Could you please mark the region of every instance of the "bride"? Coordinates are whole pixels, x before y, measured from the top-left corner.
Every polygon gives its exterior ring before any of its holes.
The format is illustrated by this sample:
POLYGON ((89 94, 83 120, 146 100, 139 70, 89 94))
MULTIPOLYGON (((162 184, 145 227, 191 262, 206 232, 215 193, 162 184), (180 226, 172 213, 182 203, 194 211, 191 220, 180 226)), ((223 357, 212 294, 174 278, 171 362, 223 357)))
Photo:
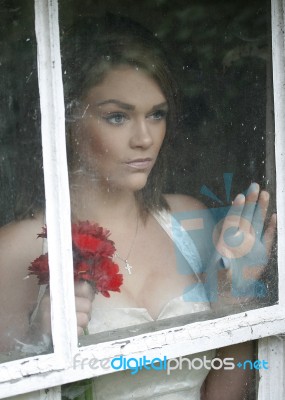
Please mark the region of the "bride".
MULTIPOLYGON (((75 287, 78 335, 88 326, 90 334, 166 318, 209 310, 210 306, 206 291, 200 286, 199 300, 192 295, 192 289, 201 282, 199 274, 206 268, 212 268, 208 245, 210 237, 208 232, 200 239, 173 234, 173 214, 181 212, 206 212, 205 207, 191 196, 163 194, 166 175, 168 157, 173 136, 177 134, 179 118, 179 93, 165 53, 157 39, 142 27, 128 20, 108 16, 100 22, 90 21, 68 33, 63 46, 67 116, 72 216, 73 222, 89 220, 109 229, 116 248, 114 259, 124 277, 121 293, 112 293, 110 299, 96 294, 88 283, 77 283, 75 287), (187 267, 188 274, 181 273, 187 267)), ((201 399, 223 399, 240 400, 245 398, 252 376, 244 370, 208 370, 204 368, 198 371, 185 369, 174 371, 169 375, 162 371, 141 371, 134 376, 124 371, 93 379, 95 399, 125 400, 130 399, 201 399)), ((14 283, 33 258, 41 254, 41 245, 32 241, 44 223, 43 213, 38 213, 35 217, 4 227, 1 232, 1 264, 10 268, 5 281, 19 295, 13 304, 8 303, 6 313, 13 316, 13 323, 9 318, 6 326, 24 334, 29 328, 29 313, 36 298, 37 286, 34 281, 14 283), (16 254, 4 245, 16 240, 23 249, 16 254)), ((232 205, 240 208, 240 217, 251 204, 258 203, 262 210, 268 209, 269 193, 259 190, 258 184, 252 184, 247 196, 238 195, 232 205)), ((50 333, 49 298, 47 292, 41 299, 37 315, 33 323, 35 331, 43 333, 50 333)), ((252 343, 244 343, 217 350, 218 358, 237 357, 241 360, 253 358, 252 343)), ((269 249, 273 238, 274 223, 272 219, 266 232, 269 249)), ((252 241, 251 231, 241 222, 238 230, 252 241)), ((216 351, 209 351, 195 356, 213 358, 216 351)))

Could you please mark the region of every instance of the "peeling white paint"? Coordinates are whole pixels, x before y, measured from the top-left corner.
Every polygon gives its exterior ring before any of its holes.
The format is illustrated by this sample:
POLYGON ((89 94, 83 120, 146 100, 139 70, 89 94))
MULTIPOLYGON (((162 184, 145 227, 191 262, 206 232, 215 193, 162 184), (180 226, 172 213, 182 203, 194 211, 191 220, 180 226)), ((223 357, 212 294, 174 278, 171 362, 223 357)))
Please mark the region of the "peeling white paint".
MULTIPOLYGON (((80 354, 80 357, 90 359, 95 357, 99 360, 115 357, 119 355, 134 357, 160 357, 165 356, 169 358, 186 355, 245 341, 252 339, 256 339, 285 332, 285 315, 279 306, 272 306, 265 309, 257 309, 211 321, 198 322, 186 325, 177 329, 177 327, 147 334, 138 335, 124 340, 119 340, 78 348, 73 354, 80 354)), ((107 373, 104 369, 99 367, 95 370, 86 365, 83 369, 74 369, 72 361, 65 369, 58 368, 55 355, 46 355, 0 365, 0 377, 5 370, 5 377, 9 376, 12 381, 0 384, 0 398, 5 398, 13 390, 15 394, 26 392, 27 388, 34 390, 46 387, 56 386, 67 382, 107 373), (21 380, 22 374, 34 374, 21 380), (43 369, 47 372, 42 373, 43 369)))
MULTIPOLYGON (((276 145, 278 225, 279 289, 279 305, 253 310, 208 321, 199 322, 123 339, 77 348, 76 329, 72 278, 68 283, 64 277, 73 275, 66 273, 70 268, 72 260, 68 201, 67 172, 65 153, 63 92, 60 71, 60 63, 57 6, 57 0, 35 0, 37 23, 39 46, 47 58, 40 67, 40 79, 41 99, 46 99, 47 103, 43 108, 42 120, 45 121, 43 126, 45 138, 43 142, 46 174, 45 179, 46 185, 54 189, 45 191, 51 196, 47 200, 47 218, 50 232, 53 232, 54 244, 50 243, 49 253, 54 253, 52 265, 56 266, 60 262, 61 267, 57 275, 54 271, 52 278, 53 318, 53 330, 55 353, 0 364, 0 398, 59 385, 68 382, 106 373, 101 367, 95 370, 86 365, 84 369, 73 369, 73 356, 79 353, 82 358, 96 358, 101 360, 119 355, 138 357, 158 357, 165 356, 169 358, 191 354, 236 343, 285 333, 285 175, 285 112, 285 73, 284 14, 285 4, 284 0, 272 0, 272 19, 273 61, 276 145), (60 187, 60 197, 57 197, 55 187, 60 187), (49 87, 53 88, 51 93, 47 92, 49 87), (63 307, 55 307, 60 303, 63 307), (45 88, 45 79, 48 84, 45 88)), ((272 371, 262 372, 258 400, 281 400, 285 398, 284 383, 284 343, 283 338, 277 337, 260 341, 259 357, 267 358, 272 366, 272 371)), ((42 390, 33 394, 21 395, 18 399, 41 400, 60 400, 60 388, 53 388, 48 391, 42 390)))

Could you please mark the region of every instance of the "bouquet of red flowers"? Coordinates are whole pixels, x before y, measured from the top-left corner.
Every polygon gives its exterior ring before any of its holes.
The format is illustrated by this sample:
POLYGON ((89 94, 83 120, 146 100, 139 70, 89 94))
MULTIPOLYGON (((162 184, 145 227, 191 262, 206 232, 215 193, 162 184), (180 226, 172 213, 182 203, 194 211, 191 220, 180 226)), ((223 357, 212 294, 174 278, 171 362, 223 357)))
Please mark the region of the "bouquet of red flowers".
MULTIPOLYGON (((74 281, 88 281, 94 288, 95 292, 100 293, 106 297, 110 297, 109 291, 115 291, 120 292, 120 287, 123 282, 123 275, 118 273, 119 269, 118 265, 113 262, 112 258, 116 249, 115 249, 113 241, 108 239, 110 232, 104 229, 97 224, 90 224, 88 220, 77 224, 72 224, 72 236, 74 275, 74 281)), ((89 379, 62 386, 62 399, 85 400, 94 400, 93 394, 92 379, 89 379)), ((49 284, 49 275, 48 252, 35 259, 28 268, 30 275, 36 275, 40 285, 49 284)), ((47 238, 47 227, 42 227, 42 233, 38 234, 38 237, 47 238)))
MULTIPOLYGON (((87 281, 93 286, 96 293, 101 293, 106 297, 110 297, 109 291, 115 291, 120 292, 120 287, 123 281, 123 275, 118 273, 119 269, 118 265, 113 262, 112 257, 115 251, 114 243, 109 238, 110 232, 96 224, 90 224, 88 220, 77 224, 72 224, 72 243, 73 247, 74 281, 87 281)), ((30 275, 36 275, 40 285, 49 283, 49 275, 48 252, 35 259, 28 268, 30 275)), ((47 227, 42 227, 42 233, 38 234, 38 237, 47 238, 47 227)))

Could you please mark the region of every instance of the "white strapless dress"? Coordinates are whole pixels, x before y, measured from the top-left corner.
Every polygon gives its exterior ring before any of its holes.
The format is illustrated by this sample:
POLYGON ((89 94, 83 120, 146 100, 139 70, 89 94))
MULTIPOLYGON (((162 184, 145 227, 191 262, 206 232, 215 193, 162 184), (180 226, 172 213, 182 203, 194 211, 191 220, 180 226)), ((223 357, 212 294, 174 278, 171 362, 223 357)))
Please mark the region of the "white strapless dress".
MULTIPOLYGON (((188 370, 188 366, 179 369, 172 370, 168 376, 166 370, 149 370, 143 369, 136 374, 131 375, 130 370, 120 371, 94 378, 94 400, 149 400, 153 399, 164 400, 200 400, 200 389, 209 371, 205 368, 188 370)), ((178 257, 182 256, 187 262, 187 271, 179 271, 185 274, 193 274, 197 276, 198 283, 186 289, 184 294, 169 301, 162 309, 157 320, 206 311, 210 309, 206 293, 198 275, 203 271, 203 263, 201 258, 207 257, 205 246, 208 239, 203 231, 200 238, 193 240, 194 236, 190 236, 170 213, 166 211, 152 214, 161 227, 169 236, 175 245, 178 257)), ((98 333, 155 321, 145 308, 98 308, 95 301, 88 329, 90 334, 98 333)), ((209 360, 215 356, 215 350, 199 353, 187 357, 191 360, 195 358, 203 359, 203 355, 209 360)), ((46 289, 46 285, 42 285, 38 298, 38 306, 46 289)), ((30 394, 13 397, 13 400, 28 400, 30 394)), ((38 310, 37 306, 31 318, 34 318, 38 310)))
MULTIPOLYGON (((129 370, 117 372, 94 378, 94 399, 99 400, 148 400, 152 399, 167 400, 200 400, 200 389, 209 371, 205 368, 194 370, 185 366, 181 369, 172 370, 168 376, 166 370, 149 370, 143 369, 136 374, 132 375, 129 370)), ((154 321, 145 308, 97 308, 94 303, 91 320, 88 327, 91 334, 154 321)), ((173 241, 190 266, 192 273, 198 275, 202 267, 202 262, 194 242, 185 230, 171 216, 168 212, 164 211, 153 215, 160 225, 173 241)), ((191 288, 182 296, 172 299, 164 306, 157 319, 160 320, 177 316, 205 311, 210 309, 202 284, 191 288)), ((189 356, 189 359, 205 357, 212 360, 216 352, 213 350, 189 356)))

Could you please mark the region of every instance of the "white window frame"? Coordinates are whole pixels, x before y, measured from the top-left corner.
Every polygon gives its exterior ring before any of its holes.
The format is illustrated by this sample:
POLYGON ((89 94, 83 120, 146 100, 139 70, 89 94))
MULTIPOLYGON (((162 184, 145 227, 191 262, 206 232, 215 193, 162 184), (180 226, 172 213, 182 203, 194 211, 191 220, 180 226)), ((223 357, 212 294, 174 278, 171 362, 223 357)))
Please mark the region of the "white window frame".
POLYGON ((36 391, 28 394, 28 399, 49 399, 60 400, 60 387, 55 387, 68 382, 100 375, 107 372, 99 365, 96 371, 87 365, 82 369, 73 369, 73 355, 80 353, 81 358, 91 358, 96 355, 97 360, 114 357, 120 354, 129 357, 176 357, 255 339, 260 339, 259 356, 270 361, 270 370, 261 373, 258 400, 284 400, 285 392, 283 382, 285 345, 281 335, 285 332, 285 144, 285 0, 272 0, 272 33, 274 98, 276 149, 278 236, 279 304, 210 320, 174 327, 91 345, 78 348, 72 267, 72 252, 70 228, 70 208, 65 140, 64 103, 60 53, 57 0, 35 0, 35 19, 38 48, 38 65, 42 120, 42 136, 44 171, 46 195, 46 217, 49 228, 49 245, 51 292, 52 326, 54 353, 36 356, 0 364, 0 398, 36 391), (46 392, 44 388, 53 388, 46 392))

